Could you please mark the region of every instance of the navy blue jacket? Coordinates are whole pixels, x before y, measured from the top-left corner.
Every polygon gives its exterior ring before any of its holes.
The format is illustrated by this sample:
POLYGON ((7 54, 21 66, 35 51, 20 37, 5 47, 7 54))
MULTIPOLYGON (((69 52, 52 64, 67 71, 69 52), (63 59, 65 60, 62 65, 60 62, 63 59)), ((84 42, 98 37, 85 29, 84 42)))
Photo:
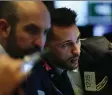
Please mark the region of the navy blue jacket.
MULTIPOLYGON (((79 62, 79 69, 81 76, 82 83, 84 92, 84 95, 112 95, 112 44, 107 40, 103 37, 92 37, 94 38, 89 38, 86 40, 84 40, 82 41, 81 54, 79 62), (92 82, 95 81, 95 83, 92 82), (92 86, 95 85, 94 87, 92 86)), ((49 73, 51 79, 54 84, 63 94, 64 95, 74 95, 72 87, 69 79, 68 76, 64 76, 64 78, 61 77, 55 70, 55 68, 53 68, 49 73), (54 74, 53 76, 52 78, 52 74, 54 74)), ((54 61, 50 61, 53 56, 54 55, 50 53, 46 53, 48 54, 44 55, 44 59, 50 64, 54 64, 53 63, 49 63, 54 61)))
MULTIPOLYGON (((111 57, 112 51, 111 53, 112 46, 108 41, 101 37, 102 38, 96 38, 98 37, 91 39, 90 40, 86 42, 85 40, 84 45, 82 41, 82 47, 81 52, 79 69, 81 74, 82 83, 83 85, 84 95, 112 95, 112 55, 111 57), (89 73, 93 72, 95 75, 96 86, 96 90, 93 90, 89 89, 91 86, 91 76, 89 75, 86 76, 83 74, 87 72, 89 72, 89 73), (90 43, 94 42, 93 43, 93 44, 90 43)), ((45 62, 41 61, 42 62, 37 62, 37 64, 35 65, 31 75, 28 78, 25 82, 23 86, 23 90, 25 94, 26 95, 74 95, 73 90, 71 86, 71 84, 68 78, 63 78, 56 73, 54 69, 52 69, 52 66, 48 64, 49 65, 46 69, 45 62)), ((65 77, 67 77, 66 75, 65 77)))
POLYGON ((37 63, 34 67, 32 71, 32 73, 22 85, 23 91, 25 95, 62 95, 60 91, 54 86, 49 77, 48 73, 47 73, 45 68, 46 68, 44 63, 46 63, 41 60, 42 61, 38 62, 37 63))

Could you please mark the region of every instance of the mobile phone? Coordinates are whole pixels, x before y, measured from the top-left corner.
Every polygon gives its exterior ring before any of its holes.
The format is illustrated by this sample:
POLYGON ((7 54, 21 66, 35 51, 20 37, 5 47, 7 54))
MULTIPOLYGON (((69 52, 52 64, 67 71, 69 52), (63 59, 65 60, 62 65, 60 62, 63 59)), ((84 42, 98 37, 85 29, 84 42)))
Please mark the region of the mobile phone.
MULTIPOLYGON (((33 67, 37 60, 38 61, 40 58, 40 53, 38 52, 37 52, 33 53, 34 54, 24 56, 23 61, 24 59, 24 61, 21 67, 21 72, 22 72, 26 73, 31 71, 33 67)), ((7 54, 1 45, 0 46, 0 54, 7 54)))
POLYGON ((29 55, 28 55, 23 58, 24 62, 21 67, 21 71, 25 73, 30 72, 31 71, 33 67, 36 62, 36 61, 40 60, 40 53, 36 52, 36 53, 29 55))

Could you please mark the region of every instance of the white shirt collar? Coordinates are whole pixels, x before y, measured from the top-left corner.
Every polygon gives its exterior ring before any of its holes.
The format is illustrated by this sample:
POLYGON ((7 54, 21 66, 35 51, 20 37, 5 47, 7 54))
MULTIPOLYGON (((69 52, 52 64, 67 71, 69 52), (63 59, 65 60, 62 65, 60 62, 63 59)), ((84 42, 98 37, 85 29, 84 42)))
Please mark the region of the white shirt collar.
POLYGON ((79 72, 79 69, 77 67, 75 70, 71 70, 74 72, 79 72))
POLYGON ((0 54, 5 54, 6 53, 3 47, 2 46, 1 44, 0 47, 0 54))

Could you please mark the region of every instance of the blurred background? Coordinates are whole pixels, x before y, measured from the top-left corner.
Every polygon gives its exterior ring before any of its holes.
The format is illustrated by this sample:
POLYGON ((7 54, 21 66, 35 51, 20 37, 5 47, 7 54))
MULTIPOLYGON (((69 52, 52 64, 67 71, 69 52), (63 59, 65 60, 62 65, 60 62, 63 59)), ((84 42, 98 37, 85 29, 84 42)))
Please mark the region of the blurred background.
POLYGON ((94 0, 96 1, 43 1, 48 8, 48 9, 50 12, 53 11, 54 8, 58 8, 65 7, 70 8, 75 11, 76 11, 78 16, 77 17, 77 26, 78 26, 81 33, 81 38, 89 37, 94 36, 104 36, 109 40, 112 42, 112 1, 98 1, 94 0))

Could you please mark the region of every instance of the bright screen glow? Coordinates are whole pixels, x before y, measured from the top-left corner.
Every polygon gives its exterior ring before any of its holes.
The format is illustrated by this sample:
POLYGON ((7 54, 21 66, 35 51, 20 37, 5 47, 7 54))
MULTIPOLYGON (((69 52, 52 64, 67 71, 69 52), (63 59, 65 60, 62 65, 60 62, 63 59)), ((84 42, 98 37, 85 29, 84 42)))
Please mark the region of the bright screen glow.
POLYGON ((77 17, 77 24, 78 26, 82 26, 87 25, 88 21, 87 19, 88 15, 88 1, 54 1, 55 8, 59 8, 63 7, 70 8, 76 12, 78 16, 77 17))

